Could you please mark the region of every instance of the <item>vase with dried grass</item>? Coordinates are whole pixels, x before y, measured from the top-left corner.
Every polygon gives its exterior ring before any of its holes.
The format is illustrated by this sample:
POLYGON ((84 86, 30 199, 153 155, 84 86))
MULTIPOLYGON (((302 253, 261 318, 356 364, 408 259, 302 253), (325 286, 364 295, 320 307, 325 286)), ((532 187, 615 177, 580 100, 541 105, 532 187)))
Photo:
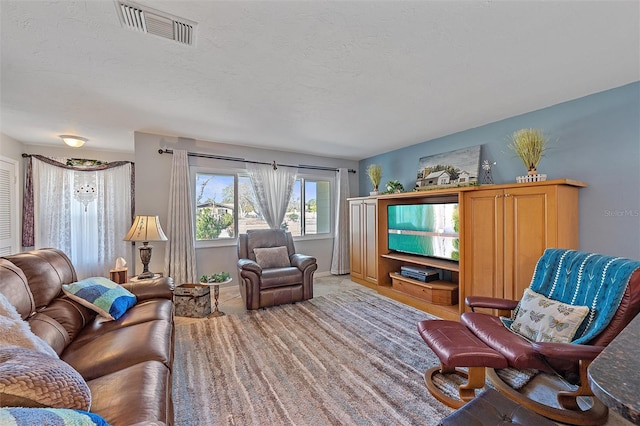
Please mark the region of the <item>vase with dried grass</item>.
MULTIPOLYGON (((548 138, 544 134, 543 129, 533 129, 522 129, 515 132, 511 135, 511 143, 507 146, 514 151, 528 169, 528 176, 538 176, 546 178, 546 175, 539 175, 537 171, 537 167, 547 147, 548 138)), ((545 180, 541 178, 536 179, 529 178, 525 181, 530 181, 545 180)))

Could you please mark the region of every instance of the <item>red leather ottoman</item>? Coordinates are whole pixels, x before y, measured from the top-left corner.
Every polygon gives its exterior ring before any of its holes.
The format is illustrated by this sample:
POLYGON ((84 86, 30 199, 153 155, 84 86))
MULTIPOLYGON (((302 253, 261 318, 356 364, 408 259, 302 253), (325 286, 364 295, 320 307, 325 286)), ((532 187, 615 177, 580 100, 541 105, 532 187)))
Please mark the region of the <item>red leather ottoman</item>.
POLYGON ((433 367, 425 372, 425 384, 432 395, 440 401, 453 408, 459 408, 475 397, 475 390, 485 386, 485 367, 496 368, 506 368, 508 364, 506 358, 486 345, 462 324, 456 321, 444 320, 425 320, 418 323, 418 330, 422 338, 438 357, 441 363, 441 367, 433 367), (455 373, 466 378, 467 382, 458 387, 460 399, 451 398, 438 388, 433 381, 433 376, 438 373, 455 373), (467 373, 455 367, 469 367, 467 373))
POLYGON ((507 398, 496 390, 489 388, 463 407, 442 420, 438 426, 455 426, 466 425, 483 426, 518 425, 529 426, 533 425, 538 426, 557 426, 555 423, 507 398))

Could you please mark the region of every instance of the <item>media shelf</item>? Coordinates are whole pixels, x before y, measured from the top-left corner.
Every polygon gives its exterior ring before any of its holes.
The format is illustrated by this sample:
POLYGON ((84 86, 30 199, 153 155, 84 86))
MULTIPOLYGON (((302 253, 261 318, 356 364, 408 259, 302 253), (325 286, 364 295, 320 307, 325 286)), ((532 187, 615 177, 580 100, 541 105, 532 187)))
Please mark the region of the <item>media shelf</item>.
POLYGON ((380 255, 383 268, 387 272, 386 279, 378 281, 378 291, 382 294, 442 318, 455 320, 459 320, 459 262, 402 253, 393 252, 380 255), (405 265, 415 265, 438 269, 440 273, 440 279, 434 281, 426 282, 400 275, 400 268, 405 265))
POLYGON ((381 257, 385 258, 418 265, 431 267, 453 272, 459 272, 459 262, 434 258, 398 253, 390 253, 388 254, 382 254, 381 257))

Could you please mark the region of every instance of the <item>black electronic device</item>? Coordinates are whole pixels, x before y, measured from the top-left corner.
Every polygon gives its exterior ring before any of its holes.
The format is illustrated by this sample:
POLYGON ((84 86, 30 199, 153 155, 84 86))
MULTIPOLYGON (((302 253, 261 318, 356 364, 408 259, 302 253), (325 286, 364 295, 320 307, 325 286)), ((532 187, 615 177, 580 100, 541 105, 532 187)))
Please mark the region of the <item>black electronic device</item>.
POLYGON ((401 266, 400 275, 410 278, 418 280, 424 282, 429 282, 441 279, 440 278, 439 270, 435 269, 409 265, 401 266))

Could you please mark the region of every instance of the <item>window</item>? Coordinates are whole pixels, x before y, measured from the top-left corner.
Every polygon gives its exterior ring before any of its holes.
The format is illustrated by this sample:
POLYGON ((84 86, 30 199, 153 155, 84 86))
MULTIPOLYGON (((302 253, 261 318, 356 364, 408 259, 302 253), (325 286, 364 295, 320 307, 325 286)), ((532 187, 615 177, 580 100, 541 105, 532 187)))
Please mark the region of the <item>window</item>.
MULTIPOLYGON (((196 172, 195 177, 195 223, 196 241, 211 241, 234 238, 240 233, 244 233, 250 229, 259 229, 268 227, 255 200, 249 176, 239 173, 226 174, 211 172, 196 172)), ((331 187, 332 179, 312 177, 299 177, 296 181, 282 227, 296 236, 331 234, 331 187)))
POLYGON ((295 183, 285 220, 285 227, 295 236, 321 234, 326 234, 330 233, 331 225, 331 212, 330 181, 299 178, 295 183))

